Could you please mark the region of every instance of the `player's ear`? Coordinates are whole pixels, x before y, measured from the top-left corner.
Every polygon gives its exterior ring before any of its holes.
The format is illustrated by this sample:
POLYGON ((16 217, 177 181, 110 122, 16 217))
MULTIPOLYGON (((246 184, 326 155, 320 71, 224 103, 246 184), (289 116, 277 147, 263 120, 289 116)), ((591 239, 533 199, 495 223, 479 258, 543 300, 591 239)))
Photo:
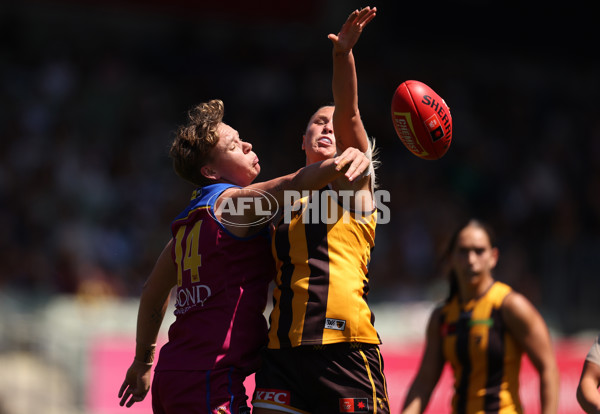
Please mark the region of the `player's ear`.
POLYGON ((217 180, 221 177, 220 176, 216 170, 212 169, 209 165, 206 165, 201 167, 201 174, 205 177, 212 180, 217 180))
POLYGON ((302 141, 301 148, 304 152, 305 149, 305 141, 306 137, 304 134, 302 137, 302 141))
POLYGON ((497 247, 493 247, 492 249, 491 260, 491 266, 489 266, 493 269, 496 265, 498 261, 499 255, 499 250, 497 247))

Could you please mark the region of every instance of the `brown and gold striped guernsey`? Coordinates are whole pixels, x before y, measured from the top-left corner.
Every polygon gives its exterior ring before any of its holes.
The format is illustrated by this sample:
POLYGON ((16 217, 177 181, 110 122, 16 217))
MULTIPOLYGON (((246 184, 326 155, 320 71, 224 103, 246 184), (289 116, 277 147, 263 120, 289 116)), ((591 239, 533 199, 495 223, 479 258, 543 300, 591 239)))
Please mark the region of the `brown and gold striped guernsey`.
POLYGON ((444 358, 449 361, 453 369, 455 382, 455 394, 452 401, 452 412, 456 414, 489 413, 507 414, 512 413, 523 413, 519 397, 519 373, 522 351, 507 330, 501 315, 501 309, 504 299, 511 291, 510 286, 496 281, 483 296, 462 305, 456 296, 443 306, 440 321, 444 358))
POLYGON ((374 242, 377 212, 357 213, 343 208, 342 203, 337 201, 327 188, 296 201, 302 204, 287 223, 283 220, 279 223, 273 239, 272 246, 277 268, 276 284, 273 295, 274 307, 270 317, 269 348, 286 348, 304 345, 322 345, 345 342, 357 342, 373 344, 382 343, 374 327, 374 317, 368 305, 367 298, 369 287, 368 267, 374 242), (328 199, 327 217, 321 217, 319 200, 328 199))

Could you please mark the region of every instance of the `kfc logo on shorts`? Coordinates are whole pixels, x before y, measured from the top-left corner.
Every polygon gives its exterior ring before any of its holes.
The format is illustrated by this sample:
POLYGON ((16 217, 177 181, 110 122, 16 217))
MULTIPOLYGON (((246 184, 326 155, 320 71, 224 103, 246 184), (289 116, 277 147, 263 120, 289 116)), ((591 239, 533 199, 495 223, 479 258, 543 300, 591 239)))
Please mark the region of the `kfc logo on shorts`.
POLYGON ((281 404, 290 405, 290 392, 286 390, 268 389, 263 389, 257 388, 254 394, 254 399, 262 401, 270 401, 281 404))
POLYGON ((369 412, 368 398, 339 398, 339 411, 342 413, 364 413, 369 412))

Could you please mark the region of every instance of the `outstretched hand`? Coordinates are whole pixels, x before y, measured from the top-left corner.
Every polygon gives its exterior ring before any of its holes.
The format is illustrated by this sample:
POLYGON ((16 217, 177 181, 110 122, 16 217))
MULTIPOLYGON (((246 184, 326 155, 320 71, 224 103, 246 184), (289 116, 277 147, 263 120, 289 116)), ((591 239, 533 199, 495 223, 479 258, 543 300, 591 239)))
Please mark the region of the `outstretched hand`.
POLYGON ((338 34, 329 34, 328 37, 332 42, 336 53, 347 53, 354 47, 360 36, 364 27, 375 17, 377 8, 366 7, 360 10, 356 10, 351 13, 338 34))

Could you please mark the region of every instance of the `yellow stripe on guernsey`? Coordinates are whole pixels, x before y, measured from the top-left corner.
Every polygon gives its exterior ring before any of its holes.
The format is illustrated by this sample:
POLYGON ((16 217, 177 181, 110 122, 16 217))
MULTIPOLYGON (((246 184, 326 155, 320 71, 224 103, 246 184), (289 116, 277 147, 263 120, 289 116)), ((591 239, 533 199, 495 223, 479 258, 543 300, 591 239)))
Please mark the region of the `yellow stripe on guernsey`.
MULTIPOLYGON (((295 333, 300 335, 304 327, 304 315, 300 304, 308 302, 308 293, 310 270, 308 266, 296 266, 292 277, 294 281, 294 299, 293 303, 294 309, 292 313, 292 326, 296 328, 295 333)), ((305 260, 308 256, 306 238, 304 232, 296 231, 289 234, 290 240, 290 244, 295 247, 295 251, 289 253, 299 260, 305 260)), ((295 223, 297 226, 298 222, 295 223)))
MULTIPOLYGON (((269 334, 269 348, 284 348, 302 345, 319 345, 344 342, 380 343, 366 299, 368 292, 368 266, 373 248, 377 213, 373 211, 363 215, 346 210, 336 202, 328 202, 327 217, 337 217, 337 221, 328 224, 324 218, 314 216, 323 213, 314 208, 309 196, 296 201, 301 204, 288 223, 282 221, 276 230, 272 246, 277 268, 276 287, 274 291, 274 308, 271 314, 271 328, 269 334)), ((329 192, 325 197, 331 201, 329 192)))
POLYGON ((453 414, 465 414, 495 412, 502 414, 522 413, 522 408, 519 399, 519 384, 518 380, 521 356, 522 352, 504 325, 501 315, 502 302, 511 291, 509 286, 496 281, 483 296, 461 305, 456 297, 444 306, 442 310, 441 321, 444 355, 453 367, 455 383, 455 394, 452 401, 453 414))

